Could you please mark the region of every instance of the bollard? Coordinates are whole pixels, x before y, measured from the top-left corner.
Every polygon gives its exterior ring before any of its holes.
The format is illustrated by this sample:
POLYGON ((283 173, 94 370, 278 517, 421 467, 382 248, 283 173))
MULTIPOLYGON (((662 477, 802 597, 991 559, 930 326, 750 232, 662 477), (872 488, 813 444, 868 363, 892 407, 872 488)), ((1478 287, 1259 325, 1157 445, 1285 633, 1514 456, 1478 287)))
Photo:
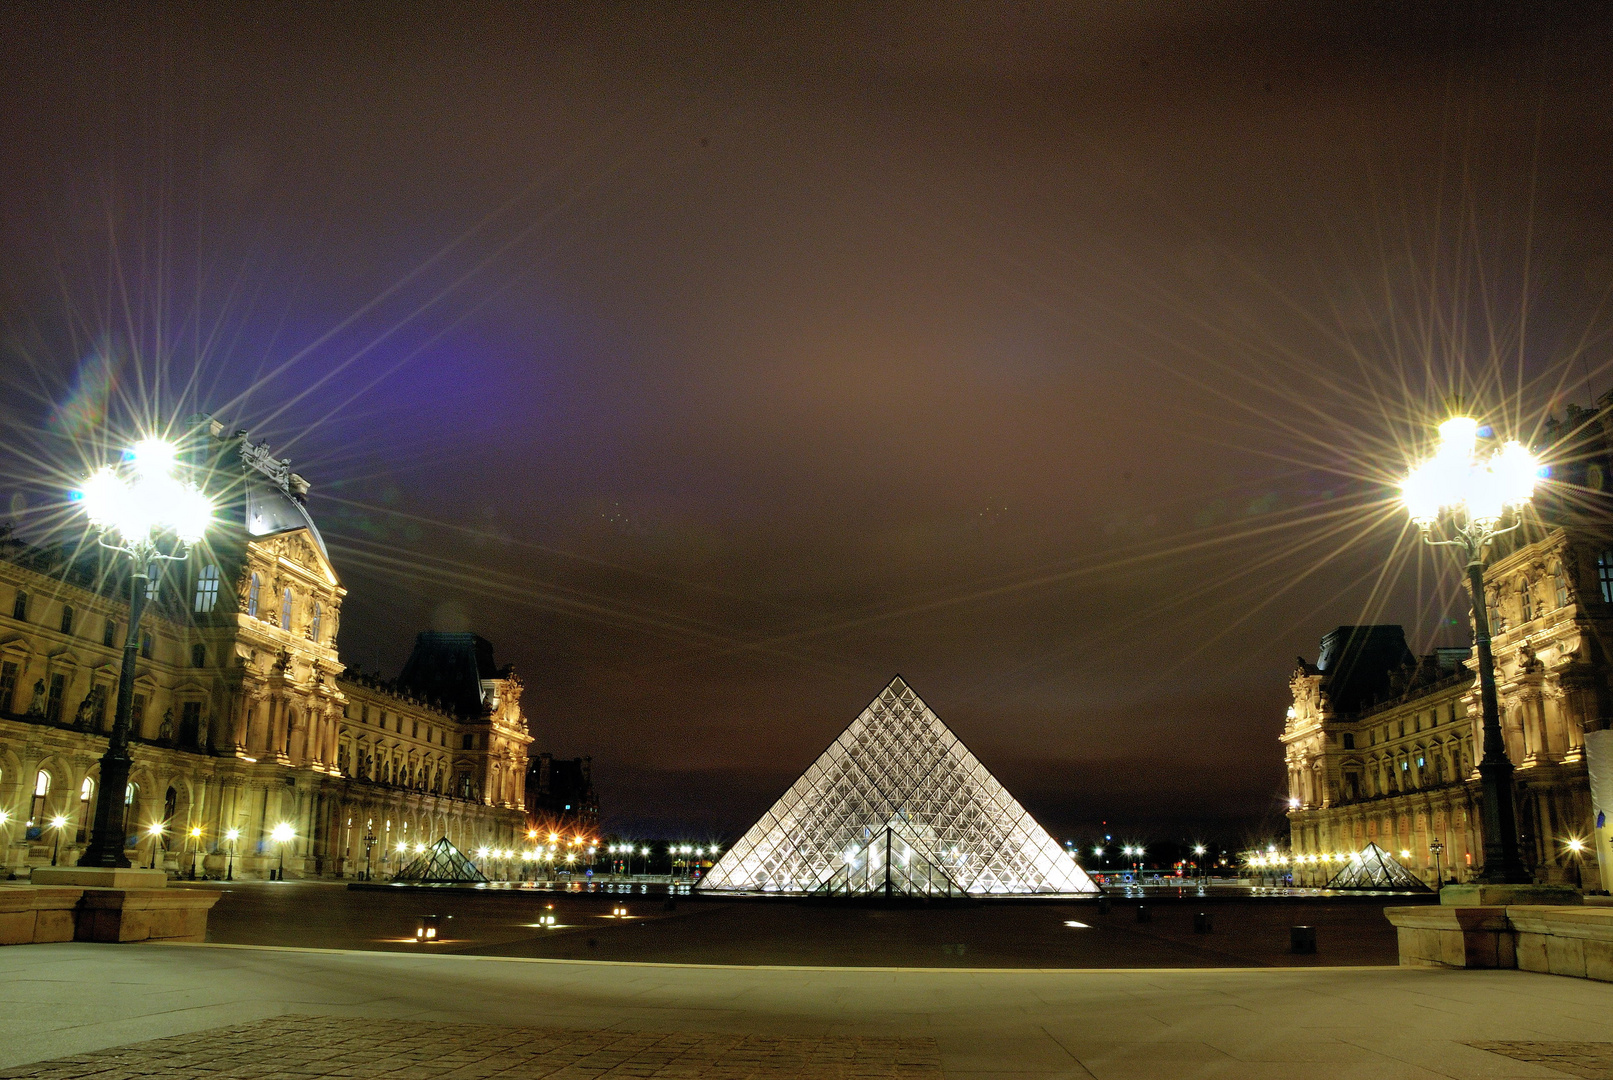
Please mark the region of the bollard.
POLYGON ((1100 896, 1098 900, 1098 905, 1097 909, 1099 914, 1107 916, 1110 912, 1110 899, 1106 896, 1100 896))
POLYGON ((1212 932, 1212 919, 1208 912, 1200 912, 1195 915, 1194 922, 1194 932, 1197 934, 1207 934, 1212 932))
POLYGON ((1151 922, 1151 909, 1145 905, 1139 905, 1136 910, 1136 920, 1140 923, 1146 923, 1151 922))
POLYGON ((1298 954, 1315 954, 1317 950, 1315 926, 1292 926, 1290 935, 1291 953, 1298 954))

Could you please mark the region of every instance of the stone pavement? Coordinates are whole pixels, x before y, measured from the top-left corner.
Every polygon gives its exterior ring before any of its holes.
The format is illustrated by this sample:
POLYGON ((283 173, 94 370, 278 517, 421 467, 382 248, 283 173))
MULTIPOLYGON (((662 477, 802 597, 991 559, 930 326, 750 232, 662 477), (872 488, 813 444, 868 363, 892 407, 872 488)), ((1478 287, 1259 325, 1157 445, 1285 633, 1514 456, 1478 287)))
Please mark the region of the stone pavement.
MULTIPOLYGON (((659 965, 197 945, 110 946, 71 943, 0 948, 0 1069, 70 1058, 153 1039, 183 1036, 197 1068, 228 1059, 230 1038, 216 1030, 289 1015, 333 1018, 359 1039, 385 1019, 425 1046, 469 1023, 502 1029, 593 1030, 628 1035, 717 1037, 824 1040, 867 1039, 929 1040, 943 1075, 956 1080, 1191 1078, 1378 1080, 1443 1077, 1480 1080, 1598 1075, 1597 1050, 1560 1044, 1613 1043, 1613 985, 1523 972, 1401 968, 1046 970, 783 968, 659 965), (1553 1044, 1520 1053, 1485 1050, 1473 1044, 1553 1044)), ((286 1037, 283 1055, 259 1054, 255 1076, 288 1075, 302 1040, 286 1037)), ((397 1078, 436 1076, 435 1066, 399 1065, 397 1078)), ((498 1038, 533 1039, 543 1035, 508 1031, 498 1038)), ((821 1054, 832 1055, 840 1044, 822 1043, 821 1054)))
POLYGON ((289 1015, 262 1021, 167 1038, 0 1071, 0 1078, 127 1080, 151 1076, 167 1080, 219 1080, 254 1077, 453 1080, 611 1080, 615 1078, 701 1078, 705 1080, 930 1080, 941 1076, 933 1040, 867 1037, 820 1037, 670 1033, 497 1027, 473 1024, 422 1024, 414 1021, 289 1015))

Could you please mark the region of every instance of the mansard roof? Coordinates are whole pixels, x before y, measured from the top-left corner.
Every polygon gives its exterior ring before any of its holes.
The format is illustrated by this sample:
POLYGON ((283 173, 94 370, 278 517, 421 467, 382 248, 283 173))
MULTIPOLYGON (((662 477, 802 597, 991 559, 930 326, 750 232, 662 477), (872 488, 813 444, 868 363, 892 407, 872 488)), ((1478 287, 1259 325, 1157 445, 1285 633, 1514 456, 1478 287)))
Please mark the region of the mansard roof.
POLYGON ((422 698, 442 701, 449 710, 463 716, 480 715, 484 710, 483 681, 509 676, 510 668, 499 669, 494 661, 492 644, 477 634, 465 632, 424 631, 417 635, 415 646, 397 681, 399 687, 422 698))
POLYGON ((1323 686, 1337 712, 1354 713, 1390 693, 1392 676, 1401 669, 1416 663, 1416 659, 1407 645, 1402 626, 1394 624, 1338 626, 1323 637, 1317 667, 1324 677, 1323 686))

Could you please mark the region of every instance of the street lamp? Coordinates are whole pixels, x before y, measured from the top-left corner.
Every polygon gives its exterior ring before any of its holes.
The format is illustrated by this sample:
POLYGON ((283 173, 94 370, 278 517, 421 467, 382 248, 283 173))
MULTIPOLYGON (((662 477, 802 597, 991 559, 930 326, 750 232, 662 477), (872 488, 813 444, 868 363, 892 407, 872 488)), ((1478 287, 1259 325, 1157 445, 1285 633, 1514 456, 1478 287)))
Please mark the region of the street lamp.
POLYGON ((120 465, 103 467, 92 474, 72 497, 81 504, 103 547, 128 556, 130 567, 130 606, 113 728, 100 765, 100 778, 90 843, 78 861, 81 867, 127 868, 122 801, 132 767, 129 745, 141 622, 148 596, 151 567, 160 560, 184 560, 190 547, 200 542, 212 520, 213 508, 207 496, 178 474, 176 446, 165 440, 150 438, 136 442, 120 465), (160 549, 158 541, 166 536, 175 538, 167 553, 160 549))
POLYGON ((154 822, 148 826, 148 832, 152 839, 152 859, 150 869, 156 869, 158 853, 164 830, 164 824, 160 822, 154 822))
POLYGON ((1436 866, 1436 889, 1443 887, 1441 856, 1444 849, 1443 842, 1436 838, 1429 844, 1429 849, 1434 858, 1436 866))
POLYGON ((284 858, 286 844, 294 838, 295 834, 293 826, 287 822, 281 822, 275 826, 271 833, 271 839, 279 846, 279 864, 277 880, 284 881, 284 858))
POLYGON ((58 862, 61 834, 62 829, 66 826, 67 820, 65 816, 59 814, 50 819, 50 824, 55 833, 55 842, 51 866, 57 866, 58 862))
POLYGON ((240 830, 236 828, 230 828, 226 833, 226 839, 229 843, 226 881, 233 881, 233 860, 236 854, 236 848, 240 834, 240 830))
POLYGON ((1472 611, 1482 713, 1483 755, 1478 767, 1481 779, 1485 864, 1478 880, 1490 884, 1528 883, 1533 879, 1521 860, 1514 798, 1513 767, 1508 758, 1500 722, 1483 574, 1485 553, 1493 538, 1519 528, 1522 509, 1530 503, 1541 467, 1536 457, 1520 443, 1510 440, 1484 458, 1480 454, 1478 421, 1458 415, 1439 425, 1440 444, 1433 456, 1412 468, 1401 484, 1402 502, 1428 545, 1452 547, 1465 564, 1472 611), (1510 511, 1511 525, 1502 526, 1510 511))
POLYGON ((189 836, 194 845, 194 850, 191 854, 190 878, 195 881, 196 875, 196 864, 201 853, 201 844, 202 830, 200 826, 192 826, 189 831, 189 836))
POLYGON ((373 832, 373 826, 367 825, 364 839, 366 859, 366 867, 363 879, 367 881, 372 879, 372 849, 377 839, 373 832))

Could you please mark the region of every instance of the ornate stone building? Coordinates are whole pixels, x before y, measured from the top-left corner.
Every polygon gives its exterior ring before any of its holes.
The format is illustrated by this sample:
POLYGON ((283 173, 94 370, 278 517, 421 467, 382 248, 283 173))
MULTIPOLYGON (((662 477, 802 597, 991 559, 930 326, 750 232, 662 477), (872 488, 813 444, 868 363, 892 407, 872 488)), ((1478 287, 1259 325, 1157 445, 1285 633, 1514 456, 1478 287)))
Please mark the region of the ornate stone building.
MULTIPOLYGON (((1538 447, 1552 472, 1522 528, 1498 540, 1485 573, 1498 694, 1508 754, 1514 766, 1523 856, 1542 882, 1570 882, 1600 888, 1583 735, 1613 722, 1613 504, 1607 495, 1613 472, 1613 394, 1589 412, 1570 407, 1564 420, 1546 425, 1538 447)), ((1282 737, 1289 776, 1291 840, 1298 883, 1321 883, 1338 868, 1327 860, 1375 841, 1433 881, 1435 840, 1444 877, 1466 880, 1483 865, 1478 764, 1482 751, 1475 659, 1467 647, 1414 659, 1398 626, 1340 627, 1325 638, 1316 665, 1301 661, 1290 682, 1293 698, 1282 737)))
MULTIPOLYGON (((305 503, 308 484, 240 432, 227 436, 216 423, 205 426, 188 452, 221 509, 208 541, 183 562, 168 564, 146 612, 135 695, 132 752, 136 764, 124 799, 131 859, 188 873, 258 877, 283 863, 288 874, 347 876, 386 870, 400 850, 445 835, 461 847, 513 846, 526 827, 524 783, 530 738, 520 706, 520 680, 493 664, 491 645, 473 635, 421 634, 403 674, 392 683, 345 670, 336 646, 344 590, 305 503), (270 835, 280 824, 290 824, 295 838, 278 845, 270 835)), ((0 532, 0 842, 8 869, 76 860, 86 836, 101 756, 110 730, 128 613, 126 573, 97 546, 40 549, 0 532)))

